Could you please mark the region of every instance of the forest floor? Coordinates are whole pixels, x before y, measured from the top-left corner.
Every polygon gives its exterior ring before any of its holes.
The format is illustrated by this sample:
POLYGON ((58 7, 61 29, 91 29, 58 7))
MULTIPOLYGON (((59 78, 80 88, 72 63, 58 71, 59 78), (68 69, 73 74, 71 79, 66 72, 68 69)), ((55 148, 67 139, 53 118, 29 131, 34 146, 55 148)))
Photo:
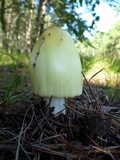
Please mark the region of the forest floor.
POLYGON ((28 69, 23 69, 22 67, 10 66, 0 66, 0 160, 42 160, 108 160, 120 160, 120 86, 112 87, 108 85, 106 87, 103 83, 99 85, 95 83, 95 76, 94 81, 90 81, 90 84, 85 78, 84 83, 84 87, 83 94, 79 96, 72 99, 66 99, 66 104, 65 106, 67 111, 66 115, 61 114, 54 116, 52 112, 54 108, 50 108, 41 97, 38 97, 32 94, 29 79, 28 73, 28 69))

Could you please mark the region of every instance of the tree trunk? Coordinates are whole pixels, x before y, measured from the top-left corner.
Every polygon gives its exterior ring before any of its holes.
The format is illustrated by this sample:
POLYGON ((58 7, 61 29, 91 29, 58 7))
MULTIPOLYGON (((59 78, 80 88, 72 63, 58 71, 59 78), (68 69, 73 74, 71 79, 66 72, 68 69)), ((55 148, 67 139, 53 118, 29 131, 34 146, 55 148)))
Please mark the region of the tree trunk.
MULTIPOLYGON (((32 22, 33 12, 34 0, 31 0, 30 3, 30 7, 31 7, 29 11, 28 23, 26 27, 26 37, 25 35, 26 43, 26 49, 25 49, 27 53, 28 51, 28 54, 31 50, 30 43, 31 45, 30 39, 31 41, 31 36, 32 22)), ((26 20, 27 22, 27 19, 26 20)))
POLYGON ((1 0, 1 7, 0 18, 2 29, 2 45, 3 49, 7 50, 8 47, 6 39, 6 27, 5 14, 5 4, 6 4, 5 0, 1 0))
POLYGON ((2 31, 5 33, 6 33, 6 29, 5 18, 5 0, 1 0, 1 7, 0 18, 2 27, 2 31))
POLYGON ((44 30, 44 21, 46 9, 46 5, 48 1, 49 0, 39 0, 38 11, 37 10, 36 24, 36 38, 39 37, 44 30))

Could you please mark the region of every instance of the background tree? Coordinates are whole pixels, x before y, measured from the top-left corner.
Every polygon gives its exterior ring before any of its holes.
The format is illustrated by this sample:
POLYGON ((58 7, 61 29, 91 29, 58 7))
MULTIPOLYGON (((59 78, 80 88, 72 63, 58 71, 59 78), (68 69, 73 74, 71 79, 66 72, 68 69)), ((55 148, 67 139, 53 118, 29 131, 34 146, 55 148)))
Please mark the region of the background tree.
POLYGON ((100 54, 104 54, 108 56, 115 54, 119 56, 120 54, 120 21, 119 21, 115 23, 107 33, 99 32, 97 32, 94 36, 94 38, 92 42, 91 43, 95 46, 96 50, 95 52, 98 52, 98 50, 100 54))
MULTIPOLYGON (((41 34, 47 27, 55 25, 63 27, 69 30, 69 31, 77 41, 78 38, 81 42, 82 41, 86 40, 86 36, 85 38, 84 33, 86 31, 90 32, 94 29, 95 25, 95 23, 99 20, 99 16, 96 15, 95 10, 96 6, 100 4, 100 0, 15 0, 9 1, 1 0, 0 5, 0 18, 1 26, 0 24, 1 31, 1 35, 2 49, 7 51, 8 52, 26 53, 30 52, 37 39, 41 34), (84 4, 86 7, 86 11, 90 13, 93 17, 93 21, 89 26, 86 21, 81 18, 83 13, 78 13, 77 10, 81 8, 84 4)), ((115 2, 111 5, 117 4, 119 4, 115 2)))
POLYGON ((80 53, 84 70, 84 72, 86 72, 92 67, 94 63, 101 61, 109 64, 109 68, 113 70, 114 72, 119 73, 120 73, 120 21, 119 21, 115 23, 107 33, 101 32, 96 32, 93 39, 91 41, 90 39, 90 44, 92 44, 93 45, 88 45, 85 41, 81 43, 80 41, 77 41, 76 45, 79 53, 80 53))

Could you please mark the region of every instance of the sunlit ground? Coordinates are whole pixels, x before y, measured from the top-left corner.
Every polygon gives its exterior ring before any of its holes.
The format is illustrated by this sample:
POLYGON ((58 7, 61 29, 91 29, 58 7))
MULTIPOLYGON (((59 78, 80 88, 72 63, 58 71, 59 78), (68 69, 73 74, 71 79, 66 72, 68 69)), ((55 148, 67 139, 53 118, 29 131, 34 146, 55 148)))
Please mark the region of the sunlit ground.
POLYGON ((99 61, 101 62, 97 62, 94 64, 93 65, 90 70, 88 70, 85 74, 86 77, 88 81, 92 82, 92 83, 105 86, 116 87, 120 87, 120 75, 119 71, 118 73, 116 73, 112 71, 111 72, 110 66, 111 65, 105 62, 99 61))

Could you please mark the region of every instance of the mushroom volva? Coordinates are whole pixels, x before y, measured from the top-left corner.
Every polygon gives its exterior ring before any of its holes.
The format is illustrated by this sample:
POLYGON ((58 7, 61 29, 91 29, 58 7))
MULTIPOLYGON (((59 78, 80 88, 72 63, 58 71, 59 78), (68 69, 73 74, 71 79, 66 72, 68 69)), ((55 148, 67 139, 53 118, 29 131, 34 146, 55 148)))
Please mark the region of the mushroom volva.
POLYGON ((82 94, 83 82, 82 74, 81 72, 82 70, 80 58, 74 43, 69 33, 66 31, 58 27, 51 27, 44 31, 34 46, 30 57, 29 70, 32 89, 35 94, 45 98, 44 99, 48 102, 51 97, 51 107, 55 106, 54 113, 55 114, 61 111, 65 114, 65 98, 72 98, 76 96, 78 96, 82 94))

